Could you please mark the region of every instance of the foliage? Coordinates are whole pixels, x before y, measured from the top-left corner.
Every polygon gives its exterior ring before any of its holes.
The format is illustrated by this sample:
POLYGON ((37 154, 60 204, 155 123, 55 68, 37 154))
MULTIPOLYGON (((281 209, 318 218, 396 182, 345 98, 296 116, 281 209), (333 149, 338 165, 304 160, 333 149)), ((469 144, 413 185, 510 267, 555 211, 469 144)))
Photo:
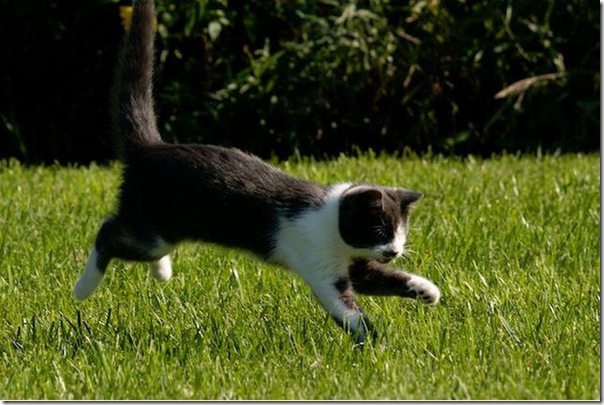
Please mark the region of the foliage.
POLYGON ((493 159, 396 158, 367 155, 357 159, 286 161, 280 166, 287 172, 325 183, 356 180, 406 186, 426 193, 412 213, 408 246, 411 252, 395 264, 431 278, 444 293, 440 305, 429 307, 392 297, 359 297, 380 333, 379 340, 369 342, 364 350, 353 350, 353 344, 321 309, 307 286, 289 273, 232 250, 203 245, 179 247, 173 257, 175 276, 165 285, 152 279, 143 265, 114 262, 97 294, 79 305, 72 297, 72 286, 82 270, 97 229, 113 205, 119 179, 119 167, 26 167, 15 162, 0 166, 0 306, 2 310, 0 336, 0 397, 4 399, 499 399, 596 399, 600 397, 600 243, 599 156, 502 157, 493 159))
MULTIPOLYGON (((157 0, 159 43, 156 96, 163 136, 169 141, 217 143, 238 146, 264 156, 289 156, 296 152, 328 157, 357 149, 434 151, 488 155, 493 152, 550 150, 579 151, 599 150, 599 6, 586 0, 519 2, 508 0, 455 1, 419 0, 400 2, 385 0, 258 1, 198 0, 172 2, 157 0), (505 99, 494 99, 496 93, 526 78, 505 99), (537 76, 548 79, 530 81, 537 76)), ((104 160, 111 155, 106 132, 106 95, 121 27, 117 2, 109 0, 98 0, 76 5, 51 0, 34 11, 33 0, 12 3, 6 27, 18 34, 0 36, 11 64, 0 78, 2 131, 8 135, 0 143, 3 153, 31 160, 104 160), (35 85, 31 91, 24 87, 32 79, 35 85)))

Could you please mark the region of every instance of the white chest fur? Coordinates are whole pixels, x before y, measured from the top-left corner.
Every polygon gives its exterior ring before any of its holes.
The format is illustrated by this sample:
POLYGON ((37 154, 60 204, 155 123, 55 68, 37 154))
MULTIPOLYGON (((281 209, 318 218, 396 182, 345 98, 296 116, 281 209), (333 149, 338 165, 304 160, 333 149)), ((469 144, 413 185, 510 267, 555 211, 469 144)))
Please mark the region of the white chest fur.
POLYGON ((346 275, 351 261, 351 248, 345 244, 340 235, 338 225, 339 201, 340 195, 351 185, 347 184, 340 184, 333 187, 325 198, 324 202, 319 208, 310 210, 293 219, 282 219, 279 229, 275 237, 275 248, 270 260, 287 267, 298 274, 308 282, 315 278, 329 278, 334 279, 346 275))

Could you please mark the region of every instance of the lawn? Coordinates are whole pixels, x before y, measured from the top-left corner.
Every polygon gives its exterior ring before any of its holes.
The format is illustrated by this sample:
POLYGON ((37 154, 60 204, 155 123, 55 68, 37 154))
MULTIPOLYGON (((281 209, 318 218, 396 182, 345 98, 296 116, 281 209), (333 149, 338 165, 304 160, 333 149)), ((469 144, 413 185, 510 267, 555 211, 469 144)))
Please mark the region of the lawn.
POLYGON ((407 254, 395 264, 433 280, 444 294, 438 306, 430 307, 397 298, 359 297, 381 335, 361 350, 325 315, 306 286, 293 275, 239 252, 206 245, 184 245, 173 254, 174 277, 165 285, 149 277, 144 265, 114 262, 97 294, 80 304, 72 298, 72 286, 82 270, 101 220, 112 210, 119 180, 119 166, 74 168, 57 167, 25 167, 15 162, 0 164, 0 379, 1 399, 576 399, 600 399, 600 159, 599 155, 503 156, 485 160, 432 157, 379 157, 368 155, 322 162, 298 158, 279 164, 286 172, 320 182, 365 181, 418 189, 426 194, 412 214, 407 254))

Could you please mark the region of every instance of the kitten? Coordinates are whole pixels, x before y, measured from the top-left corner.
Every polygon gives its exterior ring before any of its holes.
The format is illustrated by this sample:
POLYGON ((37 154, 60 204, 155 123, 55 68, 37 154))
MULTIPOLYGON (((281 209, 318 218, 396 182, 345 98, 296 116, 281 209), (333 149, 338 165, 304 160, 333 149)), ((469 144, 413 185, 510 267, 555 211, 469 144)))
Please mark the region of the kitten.
POLYGON ((74 296, 80 301, 91 295, 101 282, 111 259, 148 262, 151 275, 166 282, 173 274, 169 255, 182 241, 202 241, 248 251, 265 260, 285 267, 297 274, 309 285, 317 299, 337 323, 362 344, 373 330, 370 322, 357 303, 354 294, 391 295, 419 299, 426 304, 435 304, 441 296, 438 287, 422 277, 389 268, 385 263, 402 256, 407 235, 410 208, 422 195, 415 191, 364 184, 340 184, 329 187, 292 177, 254 157, 238 150, 208 145, 175 145, 163 143, 156 126, 152 95, 154 24, 153 0, 135 0, 130 30, 121 48, 113 97, 113 120, 121 158, 124 163, 123 176, 116 213, 102 224, 84 271, 74 288, 74 296))

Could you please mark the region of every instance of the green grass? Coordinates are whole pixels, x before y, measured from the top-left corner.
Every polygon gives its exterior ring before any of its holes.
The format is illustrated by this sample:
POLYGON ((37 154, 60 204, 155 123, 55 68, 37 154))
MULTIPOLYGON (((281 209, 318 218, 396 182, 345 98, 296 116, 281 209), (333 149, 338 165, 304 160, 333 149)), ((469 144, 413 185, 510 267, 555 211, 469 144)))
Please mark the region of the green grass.
POLYGON ((433 280, 444 294, 438 307, 429 307, 396 298, 360 297, 381 335, 362 350, 353 349, 352 341, 322 311, 306 286, 293 275, 237 252, 206 245, 183 245, 173 256, 175 276, 164 285, 149 277, 143 265, 114 262, 99 292, 82 304, 72 299, 72 286, 81 272, 101 220, 111 211, 119 180, 119 167, 60 168, 27 168, 13 162, 0 165, 0 309, 0 398, 8 399, 220 399, 225 398, 266 399, 600 399, 600 156, 497 157, 492 159, 396 158, 367 156, 319 163, 308 160, 281 163, 284 171, 324 183, 353 180, 405 186, 426 193, 411 217, 410 253, 395 264, 433 280))

